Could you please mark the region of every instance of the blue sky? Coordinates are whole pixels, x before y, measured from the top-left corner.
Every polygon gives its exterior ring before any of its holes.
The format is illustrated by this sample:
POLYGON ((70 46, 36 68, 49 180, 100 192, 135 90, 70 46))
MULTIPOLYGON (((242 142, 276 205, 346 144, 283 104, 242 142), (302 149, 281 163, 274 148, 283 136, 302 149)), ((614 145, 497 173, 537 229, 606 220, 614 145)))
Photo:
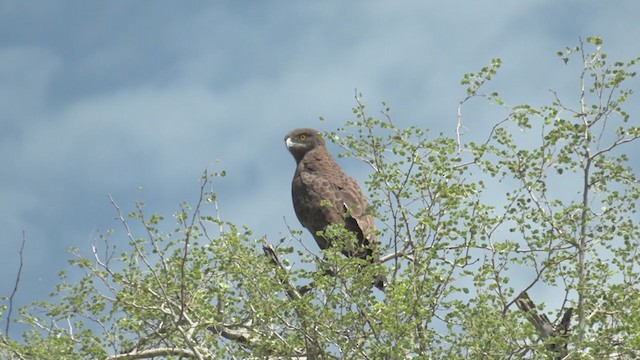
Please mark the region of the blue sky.
MULTIPOLYGON (((629 59, 640 55, 639 1, 520 1, 228 1, 204 2, 3 1, 0 5, 0 212, 2 240, 0 294, 8 294, 13 286, 23 229, 27 239, 19 305, 45 298, 57 281, 57 271, 69 268, 65 248, 76 247, 86 254, 98 233, 120 225, 106 195, 110 193, 124 210, 131 211, 136 200, 146 201, 148 211, 172 215, 182 200, 196 201, 203 169, 225 169, 229 174, 218 186, 222 216, 274 240, 286 235, 285 221, 298 227, 290 202, 290 180, 295 166, 283 143, 284 134, 297 126, 334 130, 350 119, 356 87, 374 113, 382 100, 390 103, 395 122, 454 134, 457 102, 465 95, 459 83, 464 73, 478 70, 496 56, 505 61, 494 85, 508 102, 539 104, 550 102, 549 88, 576 95, 577 67, 566 67, 554 54, 566 46, 576 44, 579 36, 599 35, 605 39, 606 50, 612 59, 629 59)), ((496 120, 480 111, 469 115, 468 131, 484 131, 496 120)), ((368 172, 365 166, 347 158, 341 162, 362 182, 368 172)), ((115 241, 125 241, 122 232, 116 232, 115 241)))

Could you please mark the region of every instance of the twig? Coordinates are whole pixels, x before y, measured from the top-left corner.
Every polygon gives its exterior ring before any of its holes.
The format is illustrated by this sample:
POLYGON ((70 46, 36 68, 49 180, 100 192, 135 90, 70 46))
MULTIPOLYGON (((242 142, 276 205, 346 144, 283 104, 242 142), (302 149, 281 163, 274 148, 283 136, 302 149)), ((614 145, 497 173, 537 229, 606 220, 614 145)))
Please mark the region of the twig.
POLYGON ((190 240, 196 219, 199 218, 200 209, 205 193, 205 187, 208 182, 208 173, 206 169, 201 179, 203 179, 197 204, 193 212, 191 222, 185 230, 185 237, 183 249, 183 254, 180 265, 180 274, 181 278, 180 285, 180 303, 181 317, 183 317, 185 313, 186 299, 186 294, 185 283, 186 273, 185 266, 187 262, 190 240))
POLYGON ((9 298, 9 302, 7 315, 6 322, 5 332, 5 336, 9 337, 10 324, 13 308, 13 301, 18 289, 20 281, 21 274, 23 266, 23 252, 26 241, 26 234, 24 230, 22 232, 22 241, 21 246, 19 252, 19 266, 15 281, 14 288, 9 298))

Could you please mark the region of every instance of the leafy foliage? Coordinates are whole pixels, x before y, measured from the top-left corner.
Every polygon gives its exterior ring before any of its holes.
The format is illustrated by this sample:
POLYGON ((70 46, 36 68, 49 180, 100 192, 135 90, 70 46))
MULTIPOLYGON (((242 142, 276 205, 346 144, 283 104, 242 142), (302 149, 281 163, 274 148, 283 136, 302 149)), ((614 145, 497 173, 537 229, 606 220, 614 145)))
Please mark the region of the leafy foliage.
MULTIPOLYGON (((380 118, 369 117, 359 95, 352 122, 327 137, 345 149, 343 155, 358 158, 370 165, 372 172, 366 183, 384 242, 384 264, 369 265, 362 259, 343 257, 336 249, 323 250, 323 259, 279 244, 277 250, 264 239, 256 239, 251 231, 207 214, 218 209, 212 183, 225 173, 203 175, 200 197, 194 208, 185 202, 174 216, 176 225, 172 231, 162 230, 166 220, 160 215, 146 215, 142 203, 126 219, 113 201, 128 238, 128 247, 117 250, 107 233, 93 247, 93 258, 83 257, 77 249, 71 262, 85 274, 79 281, 69 281, 63 273, 50 302, 42 302, 21 310, 19 321, 32 326, 20 342, 3 336, 0 351, 4 358, 74 359, 85 358, 124 359, 155 358, 401 358, 422 357, 436 359, 499 358, 554 358, 577 359, 629 358, 639 356, 640 340, 640 271, 637 169, 631 169, 628 154, 638 153, 639 127, 632 125, 623 105, 633 92, 625 87, 638 60, 608 63, 599 37, 557 53, 566 65, 581 65, 578 108, 569 107, 556 92, 547 106, 508 105, 497 92, 482 92, 502 64, 497 58, 479 72, 464 75, 465 98, 460 102, 456 137, 434 136, 416 125, 403 129, 395 126, 385 103, 380 118), (480 97, 500 106, 506 115, 485 134, 463 134, 462 106, 480 97), (372 278, 382 270, 388 271, 391 283, 384 295, 371 289, 372 278), (291 267, 287 259, 301 256, 303 266, 291 267), (135 235, 130 223, 140 223, 143 235, 135 235), (545 312, 558 319, 551 322, 545 312)), ((330 228, 327 233, 349 240, 343 228, 330 228)))

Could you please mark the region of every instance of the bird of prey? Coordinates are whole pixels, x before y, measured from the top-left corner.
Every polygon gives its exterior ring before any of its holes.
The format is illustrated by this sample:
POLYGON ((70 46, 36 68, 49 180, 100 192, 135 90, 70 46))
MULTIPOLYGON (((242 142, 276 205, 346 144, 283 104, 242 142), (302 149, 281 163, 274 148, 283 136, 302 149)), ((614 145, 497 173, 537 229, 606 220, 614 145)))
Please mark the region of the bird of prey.
MULTIPOLYGON (((292 183, 292 197, 294 209, 298 219, 303 226, 308 229, 321 249, 326 249, 332 245, 332 239, 325 237, 323 233, 329 224, 340 224, 356 235, 357 242, 355 246, 346 246, 339 250, 346 256, 367 259, 372 262, 378 262, 378 243, 374 218, 366 212, 368 206, 366 199, 356 181, 345 173, 327 150, 321 134, 317 130, 306 128, 292 130, 285 137, 285 142, 289 151, 293 156, 297 164, 292 183)), ((386 285, 387 281, 383 275, 378 275, 374 285, 382 291, 386 285)))

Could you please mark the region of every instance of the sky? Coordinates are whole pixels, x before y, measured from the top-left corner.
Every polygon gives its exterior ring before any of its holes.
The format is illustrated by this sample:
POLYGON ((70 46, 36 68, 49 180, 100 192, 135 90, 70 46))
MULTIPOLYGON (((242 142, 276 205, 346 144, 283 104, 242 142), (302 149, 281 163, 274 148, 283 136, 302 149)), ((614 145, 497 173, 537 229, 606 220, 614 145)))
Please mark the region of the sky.
MULTIPOLYGON (((579 37, 601 35, 610 58, 626 60, 640 55, 639 1, 458 1, 174 1, 107 2, 103 1, 5 1, 0 2, 0 234, 0 294, 9 294, 13 288, 23 230, 26 236, 21 284, 16 300, 18 306, 45 299, 58 281, 59 270, 72 271, 66 249, 74 247, 87 254, 94 239, 108 229, 122 230, 107 194, 126 212, 133 210, 136 201, 144 201, 148 213, 174 214, 182 201, 196 202, 201 172, 226 170, 228 176, 216 183, 222 218, 250 227, 258 237, 265 235, 274 241, 287 235, 286 223, 298 226, 290 201, 290 181, 295 165, 282 140, 292 128, 313 127, 331 132, 352 118, 355 90, 361 92, 369 109, 375 113, 383 100, 391 106, 393 119, 401 126, 414 125, 453 135, 456 123, 456 105, 466 95, 460 81, 465 73, 479 70, 493 58, 502 58, 503 66, 493 85, 508 102, 538 105, 551 102, 550 88, 576 95, 578 68, 562 65, 555 52, 577 44, 579 37)), ((482 110, 469 115, 468 132, 483 131, 497 120, 482 110)), ((341 159, 342 164, 361 182, 367 177, 368 168, 355 160, 341 159)), ((124 235, 120 230, 113 239, 124 244, 124 235)))

